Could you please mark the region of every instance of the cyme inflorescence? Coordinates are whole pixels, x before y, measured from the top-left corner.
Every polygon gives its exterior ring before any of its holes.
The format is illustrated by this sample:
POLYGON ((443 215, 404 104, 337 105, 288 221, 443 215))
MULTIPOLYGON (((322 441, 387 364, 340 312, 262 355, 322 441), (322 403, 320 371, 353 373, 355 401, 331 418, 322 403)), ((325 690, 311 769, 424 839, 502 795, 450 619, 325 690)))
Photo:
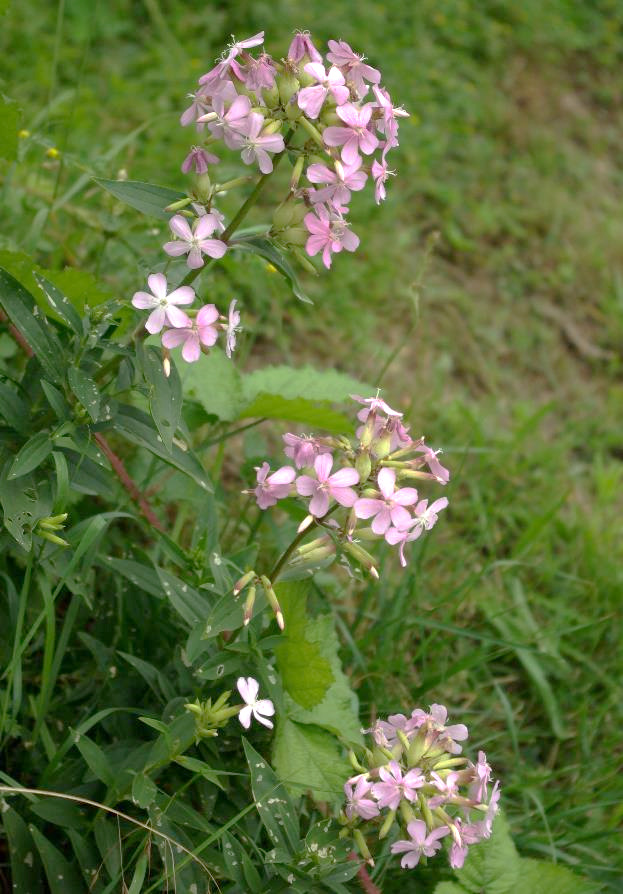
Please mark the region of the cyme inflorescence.
POLYGON ((490 837, 500 798, 499 782, 493 783, 491 769, 483 751, 478 752, 477 764, 461 756, 462 743, 468 739, 468 729, 464 724, 446 725, 448 712, 444 705, 432 704, 429 713, 416 707, 408 718, 404 714, 391 715, 387 721, 379 720, 368 731, 374 743, 360 758, 351 753, 351 762, 357 773, 344 786, 346 804, 340 819, 344 827, 341 835, 351 835, 364 859, 373 863, 367 840, 375 832, 379 839, 392 835, 391 853, 400 855, 402 868, 414 868, 422 858, 433 857, 446 842, 449 846, 449 860, 452 868, 460 868, 464 863, 469 846, 490 837))

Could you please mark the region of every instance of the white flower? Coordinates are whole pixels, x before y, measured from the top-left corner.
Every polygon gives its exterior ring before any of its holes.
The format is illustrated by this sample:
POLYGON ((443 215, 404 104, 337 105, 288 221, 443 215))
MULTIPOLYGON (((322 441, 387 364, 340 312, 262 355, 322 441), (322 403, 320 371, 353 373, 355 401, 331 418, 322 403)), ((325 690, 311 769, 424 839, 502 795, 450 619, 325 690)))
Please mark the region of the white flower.
POLYGON ((267 699, 258 700, 259 684, 254 678, 244 678, 242 677, 237 680, 237 688, 245 704, 238 714, 238 718, 245 729, 250 728, 251 718, 252 715, 259 722, 272 730, 274 724, 267 718, 275 715, 275 709, 271 700, 267 699))

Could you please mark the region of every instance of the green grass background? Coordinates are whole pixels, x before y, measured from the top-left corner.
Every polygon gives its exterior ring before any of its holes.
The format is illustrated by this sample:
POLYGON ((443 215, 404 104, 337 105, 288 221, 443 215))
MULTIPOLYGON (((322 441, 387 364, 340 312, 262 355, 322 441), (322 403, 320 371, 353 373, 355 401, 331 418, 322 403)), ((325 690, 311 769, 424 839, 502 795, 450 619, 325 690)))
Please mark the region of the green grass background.
POLYGON ((131 296, 160 255, 164 229, 113 203, 91 184, 91 174, 113 177, 123 168, 131 178, 185 188, 179 165, 193 136, 176 125, 185 97, 233 32, 240 38, 265 28, 269 50, 285 53, 293 28, 309 28, 318 41, 342 37, 380 69, 391 95, 411 112, 391 161, 397 172, 382 208, 357 195, 351 219, 362 243, 356 255, 337 257, 331 272, 307 283, 314 307, 297 304, 280 279, 253 264, 214 282, 214 301, 237 291, 248 331, 238 362, 251 367, 281 360, 342 369, 383 387, 390 403, 407 409, 413 429, 444 449, 451 470, 450 508, 401 576, 388 558, 379 583, 356 598, 338 591, 329 574, 318 583, 333 600, 344 641, 344 655, 362 698, 362 715, 443 700, 484 749, 502 780, 506 810, 522 853, 561 861, 601 882, 605 891, 620 892, 623 881, 621 749, 622 433, 623 403, 620 350, 623 333, 622 88, 623 4, 618 0, 523 0, 417 0, 405 2, 208 2, 136 0, 42 2, 15 1, 3 21, 0 91, 18 102, 29 137, 21 141, 21 160, 4 184, 0 248, 26 251, 46 266, 75 266, 95 272, 114 294, 131 296), (45 154, 50 145, 60 150, 60 162, 45 154))

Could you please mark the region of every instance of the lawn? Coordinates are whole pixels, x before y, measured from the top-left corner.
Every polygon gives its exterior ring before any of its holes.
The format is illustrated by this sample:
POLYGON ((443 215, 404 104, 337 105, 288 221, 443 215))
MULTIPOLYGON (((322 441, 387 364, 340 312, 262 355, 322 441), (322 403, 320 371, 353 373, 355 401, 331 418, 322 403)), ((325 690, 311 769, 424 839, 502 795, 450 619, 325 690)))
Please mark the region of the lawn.
MULTIPOLYGON (((0 266, 11 252, 23 252, 46 269, 74 268, 95 274, 104 294, 129 300, 157 260, 167 227, 121 205, 92 181, 122 176, 183 190, 186 182, 179 169, 192 137, 177 124, 188 93, 228 40, 265 30, 272 46, 286 49, 294 28, 310 29, 318 42, 341 37, 381 69, 393 97, 407 109, 386 202, 380 208, 356 195, 351 216, 362 248, 336 257, 330 274, 300 276, 314 304, 297 303, 280 276, 254 260, 224 267, 210 299, 222 304, 235 291, 246 326, 236 364, 249 371, 274 362, 341 370, 373 385, 443 452, 453 475, 446 491, 451 504, 432 534, 417 544, 406 572, 381 551, 379 584, 352 582, 324 571, 314 577, 314 600, 335 615, 344 666, 358 694, 361 720, 440 701, 470 727, 471 741, 484 748, 502 783, 504 808, 521 854, 559 862, 596 881, 603 892, 619 892, 623 878, 621 757, 623 542, 621 525, 623 384, 620 348, 623 340, 622 87, 623 8, 620 2, 418 0, 412 4, 314 0, 194 4, 187 1, 14 3, 3 19, 0 91, 21 109, 19 162, 0 169, 2 184, 0 266)), ((208 460, 223 489, 245 488, 256 456, 270 455, 285 428, 264 422, 208 460)), ((113 662, 80 642, 60 683, 79 700, 80 662, 113 662)), ((385 894, 405 888, 402 875, 384 858, 373 877, 385 894)), ((149 630, 133 632, 133 654, 149 653, 149 630)), ((107 621, 102 610, 88 634, 104 640, 107 621)), ((71 722, 61 691, 53 703, 60 723, 71 722)), ((24 778, 38 778, 32 757, 23 759, 24 778)), ((19 778, 22 762, 14 752, 6 766, 19 778)), ((192 514, 175 523, 178 536, 192 527, 192 514)), ((0 357, 11 357, 10 339, 2 334, 0 357)), ((97 701, 84 682, 84 703, 97 701)), ((10 654, 11 642, 2 645, 2 665, 10 654)), ((427 891, 429 869, 418 876, 427 891)), ((261 205, 249 222, 262 222, 261 205)))

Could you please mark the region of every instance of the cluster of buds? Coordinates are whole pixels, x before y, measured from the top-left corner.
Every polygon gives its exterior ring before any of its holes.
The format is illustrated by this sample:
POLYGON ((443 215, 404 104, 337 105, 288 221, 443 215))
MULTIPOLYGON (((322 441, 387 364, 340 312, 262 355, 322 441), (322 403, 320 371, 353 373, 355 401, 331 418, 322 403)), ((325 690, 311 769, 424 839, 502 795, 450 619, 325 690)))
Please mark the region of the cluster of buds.
POLYGON ((285 455, 294 462, 272 472, 267 462, 256 468, 257 482, 255 489, 246 492, 254 495, 260 509, 267 509, 285 497, 296 496, 305 500, 308 514, 299 527, 300 534, 313 525, 325 529, 322 537, 298 547, 290 561, 296 565, 311 566, 335 556, 338 550, 356 560, 374 576, 378 576, 372 557, 360 543, 382 537, 390 544, 397 546, 402 567, 406 565, 405 546, 433 527, 441 510, 448 505, 444 496, 431 503, 412 486, 400 487, 401 481, 433 480, 445 486, 449 479, 449 472, 439 462, 438 453, 424 443, 424 438, 412 439, 408 429, 402 422, 402 414, 394 410, 378 397, 365 398, 353 395, 353 399, 364 405, 358 414, 360 424, 354 441, 344 437, 303 437, 290 433, 284 435, 285 455), (343 506, 346 510, 340 524, 338 512, 343 506))
MULTIPOLYGON (((257 164, 263 175, 272 173, 275 158, 287 150, 294 163, 290 193, 275 213, 271 235, 294 253, 305 266, 310 266, 299 248, 304 246, 309 257, 321 253, 323 264, 330 268, 333 253, 356 250, 359 240, 345 219, 352 192, 362 190, 371 176, 377 205, 386 197, 385 183, 391 174, 386 161, 389 151, 398 145, 398 119, 408 114, 401 108, 394 107, 389 93, 380 84, 382 75, 343 41, 329 41, 325 59, 314 45, 308 33, 296 33, 285 58, 276 61, 264 49, 264 31, 244 40, 233 42, 212 70, 201 76, 190 105, 181 116, 182 126, 193 124, 203 136, 202 145, 194 145, 182 165, 182 171, 199 174, 202 195, 207 201, 198 213, 212 215, 211 198, 226 191, 239 181, 210 185, 209 168, 220 160, 212 151, 215 142, 240 153, 246 165, 257 164), (309 185, 299 186, 304 175, 309 185), (259 48, 255 57, 249 50, 259 48)), ((218 228, 215 224, 209 234, 201 215, 195 221, 196 229, 180 237, 173 219, 170 226, 184 242, 192 240, 201 263, 201 251, 214 257, 213 251, 224 253, 227 246, 218 239, 207 240, 212 244, 202 249, 201 240, 218 228)), ((182 244, 173 250, 180 254, 184 251, 182 244)))
POLYGON ((269 718, 275 714, 275 707, 270 699, 258 699, 259 689, 259 682, 251 677, 246 678, 240 677, 237 681, 237 689, 244 703, 233 706, 229 705, 230 691, 226 691, 219 696, 213 704, 210 698, 203 702, 197 700, 192 703, 188 703, 184 707, 195 716, 196 727, 195 732, 197 742, 203 738, 212 738, 218 736, 218 730, 226 725, 231 718, 237 715, 241 724, 245 729, 249 729, 252 717, 267 728, 273 729, 273 723, 269 718))
POLYGON ((68 514, 63 513, 55 516, 45 517, 38 520, 34 528, 34 534, 58 546, 68 547, 69 543, 63 538, 59 536, 58 532, 64 530, 68 514))
POLYGON ((460 755, 463 743, 469 735, 464 724, 446 726, 448 711, 443 705, 433 704, 428 713, 417 707, 408 718, 404 714, 391 715, 387 721, 378 720, 369 731, 375 745, 366 749, 361 761, 351 752, 351 763, 358 773, 345 783, 346 805, 340 819, 343 825, 342 836, 351 835, 365 860, 373 863, 365 836, 376 830, 380 840, 392 833, 391 853, 401 855, 402 868, 414 868, 422 858, 432 857, 441 849, 444 839, 449 845, 449 862, 454 869, 463 866, 470 845, 490 837, 500 798, 499 781, 492 786, 492 772, 484 752, 479 751, 477 764, 460 755))
POLYGON ((197 361, 202 353, 215 344, 218 337, 219 329, 224 331, 226 336, 226 355, 230 358, 236 344, 236 335, 239 330, 240 315, 236 308, 236 298, 231 302, 227 318, 221 315, 214 304, 203 305, 200 309, 184 311, 180 306, 189 307, 195 300, 195 290, 189 286, 181 286, 167 294, 167 278, 161 273, 148 275, 149 292, 140 291, 135 293, 132 299, 133 306, 139 309, 151 311, 145 323, 145 329, 151 334, 162 333, 161 338, 165 353, 164 371, 168 373, 168 351, 181 345, 183 359, 190 363, 197 361))

